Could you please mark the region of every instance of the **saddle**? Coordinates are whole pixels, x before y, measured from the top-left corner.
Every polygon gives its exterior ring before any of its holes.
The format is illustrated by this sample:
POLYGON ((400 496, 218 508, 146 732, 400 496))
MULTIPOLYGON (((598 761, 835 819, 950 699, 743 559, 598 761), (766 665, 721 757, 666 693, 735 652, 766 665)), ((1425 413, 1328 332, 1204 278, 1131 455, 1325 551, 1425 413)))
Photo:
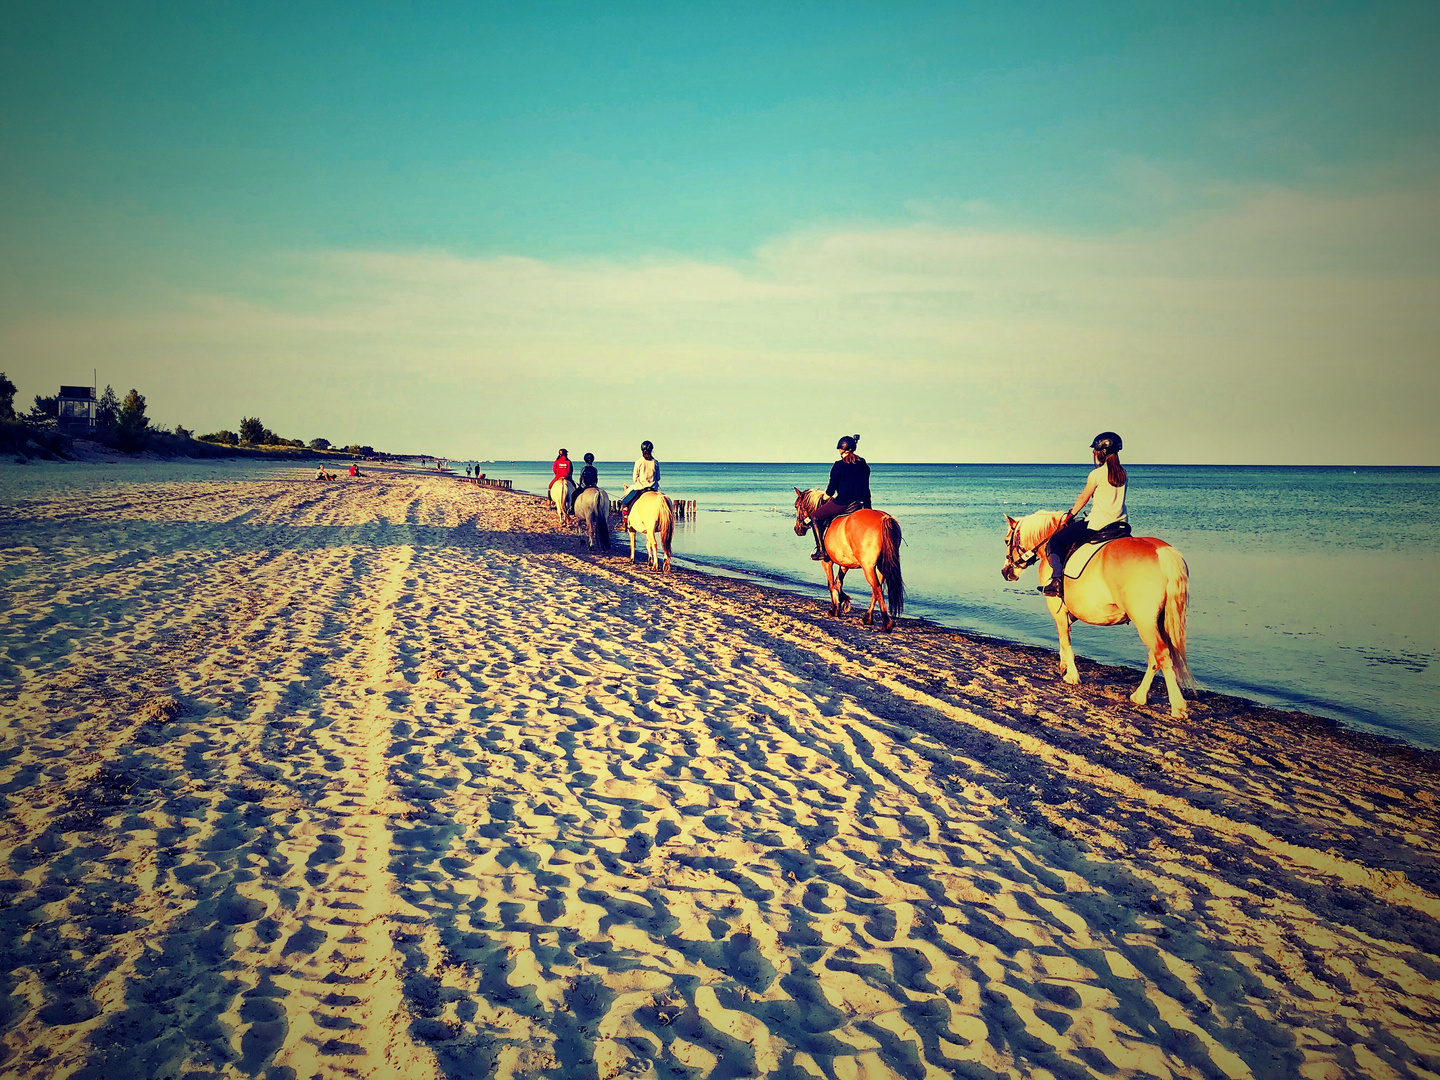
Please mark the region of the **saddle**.
POLYGON ((1131 528, 1128 522, 1112 522, 1097 532, 1093 537, 1075 549, 1066 559, 1064 571, 1065 577, 1071 579, 1078 578, 1083 572, 1094 555, 1110 542, 1131 535, 1131 528))

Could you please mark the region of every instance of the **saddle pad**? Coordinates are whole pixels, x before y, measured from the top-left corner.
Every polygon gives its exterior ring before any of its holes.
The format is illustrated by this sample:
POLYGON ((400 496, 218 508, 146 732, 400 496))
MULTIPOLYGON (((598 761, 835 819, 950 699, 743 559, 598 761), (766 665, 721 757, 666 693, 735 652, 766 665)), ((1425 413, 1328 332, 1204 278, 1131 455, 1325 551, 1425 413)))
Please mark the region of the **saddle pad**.
POLYGON ((1071 553, 1066 562, 1064 575, 1068 578, 1077 578, 1082 574, 1089 562, 1100 549, 1119 538, 1119 536, 1085 543, 1071 553))

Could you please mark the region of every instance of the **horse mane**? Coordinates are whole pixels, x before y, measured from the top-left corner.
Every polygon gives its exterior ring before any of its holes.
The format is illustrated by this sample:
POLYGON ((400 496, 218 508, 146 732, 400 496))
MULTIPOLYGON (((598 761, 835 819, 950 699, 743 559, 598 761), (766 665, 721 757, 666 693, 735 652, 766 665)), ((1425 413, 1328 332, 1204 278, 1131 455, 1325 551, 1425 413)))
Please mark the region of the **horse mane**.
POLYGON ((1064 512, 1046 511, 1037 511, 1019 520, 1018 540, 1022 548, 1028 551, 1033 551, 1052 536, 1059 528, 1064 516, 1064 512))
POLYGON ((812 513, 818 507, 825 497, 825 493, 823 489, 808 489, 801 494, 800 499, 802 500, 804 509, 807 514, 812 513))

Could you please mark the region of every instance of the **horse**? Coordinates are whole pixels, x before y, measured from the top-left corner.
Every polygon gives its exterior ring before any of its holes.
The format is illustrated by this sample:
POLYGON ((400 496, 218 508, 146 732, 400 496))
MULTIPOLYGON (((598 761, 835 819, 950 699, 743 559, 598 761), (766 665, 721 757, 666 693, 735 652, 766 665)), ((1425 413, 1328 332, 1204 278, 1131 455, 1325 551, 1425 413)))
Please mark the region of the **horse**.
POLYGON ((585 527, 590 551, 594 551, 598 542, 602 549, 608 552, 610 548, 610 533, 609 520, 611 512, 611 504, 607 493, 604 489, 594 488, 586 488, 576 495, 573 502, 574 515, 580 520, 585 527))
MULTIPOLYGON (((1184 718, 1189 710, 1180 686, 1194 687, 1186 661, 1186 618, 1188 603, 1188 566, 1178 550, 1158 538, 1127 536, 1107 542, 1090 559, 1078 578, 1067 579, 1063 596, 1045 598, 1056 624, 1064 682, 1074 685, 1080 682, 1070 638, 1070 625, 1077 620, 1093 625, 1117 625, 1132 621, 1148 652, 1147 669, 1131 701, 1144 706, 1157 670, 1164 674, 1172 718, 1184 718)), ((1030 565, 1039 562, 1042 583, 1065 569, 1050 564, 1048 549, 1043 553, 1038 550, 1058 530, 1064 519, 1062 512, 1040 511, 1018 520, 1007 515, 1007 553, 1001 576, 1015 582, 1030 565)))
MULTIPOLYGON (((881 614, 881 632, 889 632, 903 609, 905 592, 899 554, 902 535, 898 522, 888 514, 870 509, 862 509, 833 520, 824 533, 825 569, 831 600, 831 615, 837 618, 850 609, 850 598, 843 592, 843 580, 849 569, 862 568, 872 591, 871 603, 862 620, 865 625, 871 625, 877 603, 881 614)), ((820 489, 796 490, 796 535, 803 536, 811 529, 811 515, 826 497, 820 489)))
POLYGON ((667 574, 673 570, 671 545, 674 531, 674 517, 672 504, 668 497, 657 491, 647 491, 639 496, 631 506, 628 513, 628 530, 630 534, 631 561, 634 562, 636 553, 635 538, 637 531, 645 535, 646 550, 653 566, 667 574), (657 558, 663 557, 663 566, 656 566, 657 558))
POLYGON ((569 527, 572 523, 571 517, 567 508, 572 504, 576 489, 572 481, 567 478, 563 480, 557 478, 551 482, 548 493, 550 501, 555 504, 558 523, 561 528, 569 527))

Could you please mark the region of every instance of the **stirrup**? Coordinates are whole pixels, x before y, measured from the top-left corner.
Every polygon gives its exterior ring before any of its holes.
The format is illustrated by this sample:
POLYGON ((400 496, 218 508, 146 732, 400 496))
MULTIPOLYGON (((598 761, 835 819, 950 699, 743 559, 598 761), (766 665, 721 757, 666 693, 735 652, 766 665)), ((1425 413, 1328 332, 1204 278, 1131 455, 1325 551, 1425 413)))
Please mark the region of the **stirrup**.
POLYGON ((1042 595, 1049 597, 1063 598, 1063 575, 1058 574, 1053 576, 1050 582, 1039 587, 1042 595))

